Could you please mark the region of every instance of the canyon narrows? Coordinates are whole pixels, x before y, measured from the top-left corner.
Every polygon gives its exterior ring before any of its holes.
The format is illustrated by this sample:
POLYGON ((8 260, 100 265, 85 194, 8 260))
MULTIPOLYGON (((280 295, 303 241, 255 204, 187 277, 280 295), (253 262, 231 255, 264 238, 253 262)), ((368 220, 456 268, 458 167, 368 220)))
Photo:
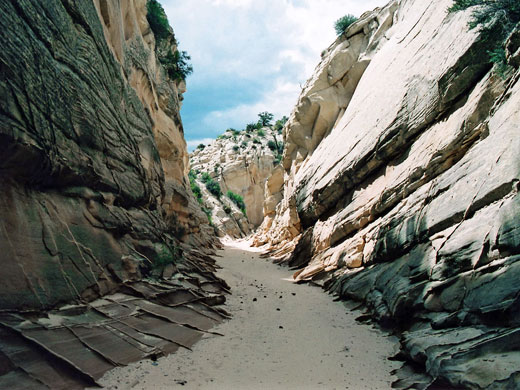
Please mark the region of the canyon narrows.
POLYGON ((397 362, 392 362, 386 359, 397 351, 397 338, 383 334, 374 327, 359 324, 355 319, 361 313, 357 311, 348 312, 341 302, 335 302, 317 287, 292 284, 290 270, 273 265, 270 259, 260 257, 261 252, 252 250, 247 242, 237 242, 228 242, 216 262, 223 268, 216 274, 228 282, 233 293, 229 297, 226 306, 233 318, 214 329, 223 336, 209 334, 194 346, 192 351, 182 350, 153 362, 148 360, 110 371, 100 382, 108 389, 164 389, 168 388, 205 389, 389 389, 394 378, 389 373, 401 365, 397 362), (320 332, 324 337, 316 337, 316 332, 320 332))
POLYGON ((180 112, 188 69, 163 10, 155 0, 7 0, 0 2, 0 103, 0 389, 73 389, 104 384, 120 388, 136 386, 256 387, 284 388, 309 382, 316 387, 389 388, 416 388, 518 389, 520 380, 520 28, 504 7, 479 28, 469 28, 478 10, 508 3, 514 16, 520 14, 514 1, 473 1, 483 7, 448 12, 454 1, 391 0, 387 5, 364 14, 324 50, 314 73, 305 85, 290 118, 277 129, 265 124, 228 132, 189 157, 180 112), (409 363, 392 378, 389 373, 398 363, 385 360, 395 353, 385 335, 351 321, 356 316, 331 296, 363 310, 363 317, 388 329, 399 339, 399 359, 409 363), (220 238, 250 236, 251 243, 267 256, 230 247, 219 253, 220 238), (259 345, 247 343, 270 337, 259 345), (289 266, 281 269, 267 261, 289 266))

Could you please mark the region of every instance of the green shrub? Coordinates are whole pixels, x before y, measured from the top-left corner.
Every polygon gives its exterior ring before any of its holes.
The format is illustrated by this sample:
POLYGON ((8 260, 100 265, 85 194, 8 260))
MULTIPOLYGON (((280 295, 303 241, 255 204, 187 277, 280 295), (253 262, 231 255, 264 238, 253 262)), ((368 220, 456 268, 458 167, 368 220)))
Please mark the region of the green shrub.
POLYGON ((227 215, 231 214, 232 210, 231 207, 230 207, 226 205, 224 205, 224 208, 223 208, 226 214, 229 214, 227 215))
POLYGON ((201 181, 204 183, 206 183, 212 180, 212 179, 211 175, 207 172, 204 172, 201 177, 201 181))
POLYGON ((280 131, 282 130, 285 124, 288 120, 289 119, 285 116, 282 117, 282 118, 276 121, 274 126, 275 130, 280 131))
POLYGON ((239 136, 240 135, 240 131, 236 130, 233 130, 233 135, 235 136, 239 136))
POLYGON ((245 203, 241 195, 236 194, 229 190, 228 192, 227 190, 227 197, 231 199, 236 206, 241 210, 244 215, 246 214, 246 208, 245 203))
POLYGON ((246 125, 246 132, 251 132, 253 131, 261 128, 261 124, 257 123, 250 123, 246 125))
POLYGON ((258 114, 259 119, 258 123, 262 125, 260 126, 269 126, 274 117, 275 116, 271 113, 267 112, 262 112, 258 114))
POLYGON ((203 206, 202 210, 206 215, 208 219, 210 226, 213 226, 212 217, 212 215, 211 210, 204 207, 203 206))
POLYGON ((354 15, 348 14, 335 21, 334 27, 337 35, 339 36, 343 34, 347 28, 358 20, 354 15))
POLYGON ((242 141, 241 146, 245 148, 246 146, 247 148, 247 143, 248 145, 247 141, 242 141))
POLYGON ((201 145, 200 143, 197 147, 197 149, 201 150, 205 149, 205 145, 201 143, 201 145))
POLYGON ((450 12, 455 12, 467 9, 476 5, 472 13, 472 18, 469 23, 470 30, 479 27, 482 37, 492 43, 492 48, 486 52, 489 57, 489 61, 497 65, 497 72, 503 76, 508 68, 506 61, 505 48, 505 41, 509 35, 520 21, 520 1, 516 0, 455 0, 453 5, 447 10, 450 12))
POLYGON ((277 146, 275 142, 273 140, 269 140, 267 144, 267 145, 271 151, 275 151, 277 150, 277 146))
POLYGON ((273 161, 273 165, 275 165, 275 166, 279 164, 280 164, 282 157, 281 155, 277 155, 273 161))
POLYGON ((261 144, 261 141, 257 138, 256 137, 253 139, 253 143, 256 144, 261 144))
POLYGON ((205 185, 208 191, 220 200, 220 198, 222 194, 219 183, 211 179, 209 181, 205 183, 205 185))
POLYGON ((185 80, 189 75, 193 73, 193 68, 189 61, 191 58, 186 51, 175 50, 175 52, 168 51, 166 55, 159 57, 159 62, 162 64, 168 75, 172 80, 185 80))
MULTIPOLYGON (((156 48, 156 53, 161 41, 171 38, 173 39, 173 43, 178 44, 174 36, 173 31, 169 25, 166 14, 160 3, 156 0, 147 0, 147 14, 146 16, 151 29, 157 41, 156 48)), ((167 74, 172 80, 185 80, 187 76, 193 72, 193 68, 189 61, 191 59, 186 51, 175 50, 175 53, 170 50, 165 54, 158 55, 159 62, 161 63, 167 74)))
POLYGON ((259 135, 257 136, 263 137, 265 136, 265 132, 262 130, 258 130, 257 134, 259 135))
POLYGON ((239 146, 238 145, 234 145, 232 149, 233 149, 233 151, 237 152, 239 150, 239 146))
POLYGON ((147 5, 147 19, 151 29, 155 37, 159 40, 166 39, 174 34, 170 27, 164 10, 160 3, 156 0, 148 0, 147 5))
POLYGON ((155 251, 155 255, 153 263, 153 267, 156 268, 163 268, 168 265, 173 263, 174 261, 174 257, 172 252, 166 245, 162 244, 160 244, 160 248, 155 251))
POLYGON ((188 175, 190 183, 190 187, 199 204, 203 204, 202 197, 202 192, 195 180, 196 176, 194 172, 191 169, 188 175))

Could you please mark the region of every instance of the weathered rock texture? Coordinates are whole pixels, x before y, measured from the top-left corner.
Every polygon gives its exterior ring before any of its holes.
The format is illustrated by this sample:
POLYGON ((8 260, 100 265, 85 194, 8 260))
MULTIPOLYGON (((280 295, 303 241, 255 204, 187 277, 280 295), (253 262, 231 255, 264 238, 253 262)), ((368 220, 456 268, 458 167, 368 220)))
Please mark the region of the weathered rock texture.
MULTIPOLYGON (((520 71, 514 70, 505 81, 492 72, 486 51, 490 48, 476 30, 467 29, 471 11, 448 15, 449 0, 435 2, 400 0, 365 15, 326 51, 312 78, 308 81, 284 131, 285 142, 283 199, 276 207, 276 215, 267 217, 255 239, 258 245, 268 243, 280 261, 302 269, 295 273, 295 280, 319 280, 340 297, 362 301, 379 322, 403 330, 402 347, 408 358, 424 366, 436 383, 473 388, 517 388, 520 384, 520 286, 518 282, 520 266, 520 199, 518 194, 520 167, 520 71)), ((508 40, 508 61, 518 68, 518 32, 508 40)))
POLYGON ((249 234, 262 223, 265 214, 274 213, 274 207, 282 198, 272 194, 271 189, 275 186, 274 179, 270 179, 270 184, 265 184, 273 172, 282 172, 280 165, 276 162, 277 146, 281 146, 282 136, 275 130, 265 126, 261 131, 265 135, 258 135, 258 131, 242 131, 238 134, 228 131, 202 150, 198 149, 193 152, 190 157, 192 171, 197 173, 197 181, 203 191, 204 207, 211 210, 212 220, 219 236, 227 235, 238 238, 249 234), (205 171, 220 185, 223 195, 219 201, 207 191, 200 179, 205 171), (241 212, 226 195, 228 190, 243 197, 246 208, 246 220, 241 212), (224 211, 224 206, 230 207, 233 211, 228 214, 224 211), (275 145, 274 151, 268 147, 268 141, 275 145))
MULTIPOLYGON (((60 363, 72 378, 94 380, 106 369, 125 362, 107 356, 94 345, 102 339, 86 341, 88 331, 74 327, 79 323, 113 323, 117 313, 107 314, 93 308, 89 301, 118 291, 159 303, 164 295, 185 292, 186 296, 178 301, 167 299, 163 303, 170 305, 210 299, 205 291, 219 293, 221 283, 212 273, 213 265, 202 249, 212 245, 211 231, 203 214, 191 194, 186 176, 188 160, 179 112, 184 83, 169 79, 157 61, 154 36, 146 20, 146 0, 45 1, 9 0, 0 2, 1 47, 0 59, 0 259, 2 270, 0 274, 0 388, 71 388, 70 382, 63 384, 33 365, 43 357, 49 358, 50 364, 60 363), (41 313, 65 303, 81 305, 65 314, 75 317, 57 325, 38 319, 41 313), (55 341, 67 337, 82 346, 76 355, 55 341), (140 282, 143 278, 162 275, 169 280, 140 282)), ((156 334, 170 314, 148 321, 139 309, 130 312, 141 319, 131 332, 95 328, 91 332, 103 334, 101 345, 110 341, 116 345, 135 342, 135 348, 152 353, 164 352, 173 348, 148 344, 148 349, 143 347, 138 333, 156 334)), ((175 50, 175 40, 172 36, 161 50, 175 50)), ((142 356, 134 352, 130 360, 142 356)), ((185 323, 193 324, 187 315, 185 323)))

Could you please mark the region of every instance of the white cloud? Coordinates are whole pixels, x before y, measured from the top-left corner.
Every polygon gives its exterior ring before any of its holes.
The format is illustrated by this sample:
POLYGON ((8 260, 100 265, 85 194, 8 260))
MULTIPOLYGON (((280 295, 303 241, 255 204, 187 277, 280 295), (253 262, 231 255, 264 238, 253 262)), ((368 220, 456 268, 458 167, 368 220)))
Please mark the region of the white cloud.
POLYGON ((215 138, 204 138, 200 139, 196 139, 187 141, 187 143, 188 151, 192 151, 200 144, 208 145, 215 141, 215 138))
POLYGON ((257 114, 264 111, 268 111, 274 114, 276 120, 285 115, 289 116, 293 106, 296 104, 298 96, 301 90, 299 85, 278 80, 273 91, 260 96, 257 102, 250 104, 238 104, 225 110, 213 111, 209 113, 204 117, 203 121, 206 126, 213 124, 218 124, 220 129, 224 130, 230 126, 229 123, 240 123, 244 124, 258 120, 257 114))
POLYGON ((244 124, 256 119, 257 109, 288 115, 296 102, 299 91, 298 84, 304 84, 320 60, 320 53, 335 40, 334 21, 348 13, 358 16, 366 11, 385 4, 386 0, 161 0, 183 50, 187 50, 192 58, 194 73, 188 80, 188 93, 201 95, 189 96, 191 104, 207 107, 207 112, 201 115, 198 109, 195 117, 190 117, 190 107, 183 108, 184 121, 190 124, 186 128, 186 138, 190 138, 190 129, 198 126, 197 133, 207 130, 212 137, 218 128, 222 131, 236 123, 238 118, 243 118, 244 124), (204 87, 226 79, 229 89, 251 84, 251 94, 256 94, 253 103, 245 104, 241 101, 229 102, 229 107, 224 108, 204 99, 219 101, 219 96, 204 96, 204 87), (265 87, 258 90, 258 85, 265 87))

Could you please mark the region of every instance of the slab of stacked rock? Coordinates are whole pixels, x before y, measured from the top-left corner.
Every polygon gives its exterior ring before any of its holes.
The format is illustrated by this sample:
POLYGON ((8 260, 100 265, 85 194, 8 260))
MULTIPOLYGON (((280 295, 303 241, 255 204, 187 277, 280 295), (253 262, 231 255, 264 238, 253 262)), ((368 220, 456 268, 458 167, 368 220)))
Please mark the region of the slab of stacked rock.
POLYGON ((519 184, 520 170, 520 93, 517 31, 508 39, 506 55, 512 69, 502 79, 488 59, 489 42, 481 38, 477 29, 468 29, 471 11, 449 14, 450 1, 428 2, 406 0, 396 1, 363 16, 326 51, 312 78, 308 81, 284 131, 285 142, 283 199, 276 205, 276 215, 267 217, 255 238, 258 245, 267 244, 279 260, 297 268, 296 281, 314 280, 343 298, 360 300, 379 323, 402 331, 402 349, 407 358, 423 366, 436 385, 477 389, 490 388, 515 388, 520 386, 519 324, 520 216, 519 184))

